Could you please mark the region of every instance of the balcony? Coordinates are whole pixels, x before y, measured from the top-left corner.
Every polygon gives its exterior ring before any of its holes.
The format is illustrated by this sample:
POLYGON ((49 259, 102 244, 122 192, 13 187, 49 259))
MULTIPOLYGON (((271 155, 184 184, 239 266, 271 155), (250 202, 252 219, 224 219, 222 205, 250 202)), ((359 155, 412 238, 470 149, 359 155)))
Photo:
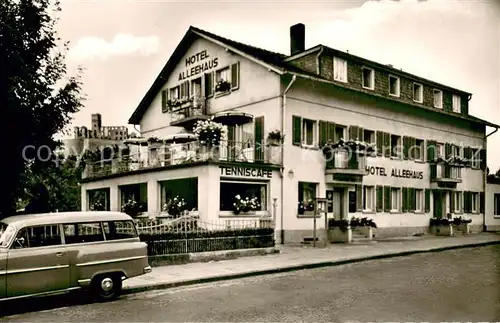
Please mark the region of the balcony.
POLYGON ((170 126, 180 126, 185 128, 191 131, 198 120, 206 120, 210 118, 207 114, 204 97, 195 97, 190 101, 186 102, 178 106, 171 107, 171 119, 170 126))
POLYGON ((366 165, 366 156, 360 155, 346 151, 340 150, 335 150, 329 154, 325 155, 326 163, 326 174, 338 174, 351 175, 362 176, 367 174, 366 165))
POLYGON ((210 149, 195 142, 179 144, 170 144, 161 146, 155 149, 149 149, 148 153, 127 156, 90 163, 86 165, 82 178, 94 178, 116 174, 124 174, 136 171, 171 167, 184 164, 192 164, 209 161, 216 162, 230 162, 253 163, 279 165, 281 164, 281 150, 279 148, 259 144, 252 141, 244 142, 225 141, 210 149))
POLYGON ((438 184, 439 187, 454 187, 458 183, 462 183, 461 174, 461 167, 453 165, 443 164, 430 164, 430 181, 438 184))

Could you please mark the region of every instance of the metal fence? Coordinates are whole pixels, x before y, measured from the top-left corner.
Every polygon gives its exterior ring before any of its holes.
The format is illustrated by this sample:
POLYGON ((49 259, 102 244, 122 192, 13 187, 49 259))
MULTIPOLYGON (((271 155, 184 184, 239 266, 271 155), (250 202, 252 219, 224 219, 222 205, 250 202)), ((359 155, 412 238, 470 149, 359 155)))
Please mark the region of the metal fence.
POLYGON ((136 225, 140 234, 141 240, 148 244, 148 255, 153 256, 181 254, 214 251, 272 247, 275 245, 274 236, 274 227, 272 221, 268 219, 232 220, 203 221, 197 218, 188 216, 167 221, 159 219, 144 221, 138 221, 136 225))

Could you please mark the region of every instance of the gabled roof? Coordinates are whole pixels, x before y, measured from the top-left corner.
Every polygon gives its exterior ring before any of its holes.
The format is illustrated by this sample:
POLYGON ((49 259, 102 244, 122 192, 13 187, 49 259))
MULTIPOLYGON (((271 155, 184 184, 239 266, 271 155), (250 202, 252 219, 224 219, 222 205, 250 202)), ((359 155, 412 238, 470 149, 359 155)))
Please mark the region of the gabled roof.
POLYGON ((150 105, 156 95, 164 84, 168 76, 174 69, 179 61, 189 48, 193 41, 201 37, 207 40, 225 47, 268 68, 280 75, 288 72, 295 73, 299 73, 307 75, 314 75, 290 64, 284 61, 288 56, 283 54, 270 51, 231 40, 214 34, 195 27, 191 26, 186 33, 168 61, 159 74, 146 94, 141 101, 129 120, 129 124, 138 124, 146 110, 150 105))

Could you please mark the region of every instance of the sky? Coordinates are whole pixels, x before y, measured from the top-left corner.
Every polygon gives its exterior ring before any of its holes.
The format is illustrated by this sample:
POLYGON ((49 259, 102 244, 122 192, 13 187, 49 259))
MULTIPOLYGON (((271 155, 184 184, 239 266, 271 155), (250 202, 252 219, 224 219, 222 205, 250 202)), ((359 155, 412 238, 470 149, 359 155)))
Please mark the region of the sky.
MULTIPOLYGON (((57 27, 60 38, 70 42, 66 60, 69 74, 75 74, 78 67, 83 67, 83 91, 87 98, 85 105, 74 117, 72 125, 90 125, 90 114, 101 113, 104 125, 127 125, 129 118, 188 29, 191 25, 234 40, 289 55, 289 26, 300 22, 306 25, 306 48, 322 44, 385 64, 391 64, 396 68, 472 93, 468 112, 473 115, 500 125, 500 12, 500 0, 491 0, 359 1, 353 0, 303 1, 189 1, 75 0, 61 0, 61 10, 57 27)), ((500 166, 500 132, 488 138, 488 166, 496 171, 500 166)))

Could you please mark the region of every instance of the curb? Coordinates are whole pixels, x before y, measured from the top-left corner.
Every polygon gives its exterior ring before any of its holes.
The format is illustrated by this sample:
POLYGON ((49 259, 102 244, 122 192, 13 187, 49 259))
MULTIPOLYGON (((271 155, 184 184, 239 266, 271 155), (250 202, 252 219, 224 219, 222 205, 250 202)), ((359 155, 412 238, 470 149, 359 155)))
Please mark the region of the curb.
POLYGON ((154 285, 133 287, 124 289, 121 295, 126 295, 141 292, 179 287, 221 281, 245 278, 249 277, 274 274, 283 273, 301 270, 336 266, 366 261, 406 256, 417 254, 437 252, 475 247, 479 247, 500 244, 500 240, 496 241, 490 241, 486 242, 472 243, 461 245, 450 246, 427 249, 414 250, 370 256, 336 261, 324 261, 315 263, 295 265, 272 269, 267 269, 241 273, 227 274, 222 275, 188 280, 168 283, 162 283, 154 285))

